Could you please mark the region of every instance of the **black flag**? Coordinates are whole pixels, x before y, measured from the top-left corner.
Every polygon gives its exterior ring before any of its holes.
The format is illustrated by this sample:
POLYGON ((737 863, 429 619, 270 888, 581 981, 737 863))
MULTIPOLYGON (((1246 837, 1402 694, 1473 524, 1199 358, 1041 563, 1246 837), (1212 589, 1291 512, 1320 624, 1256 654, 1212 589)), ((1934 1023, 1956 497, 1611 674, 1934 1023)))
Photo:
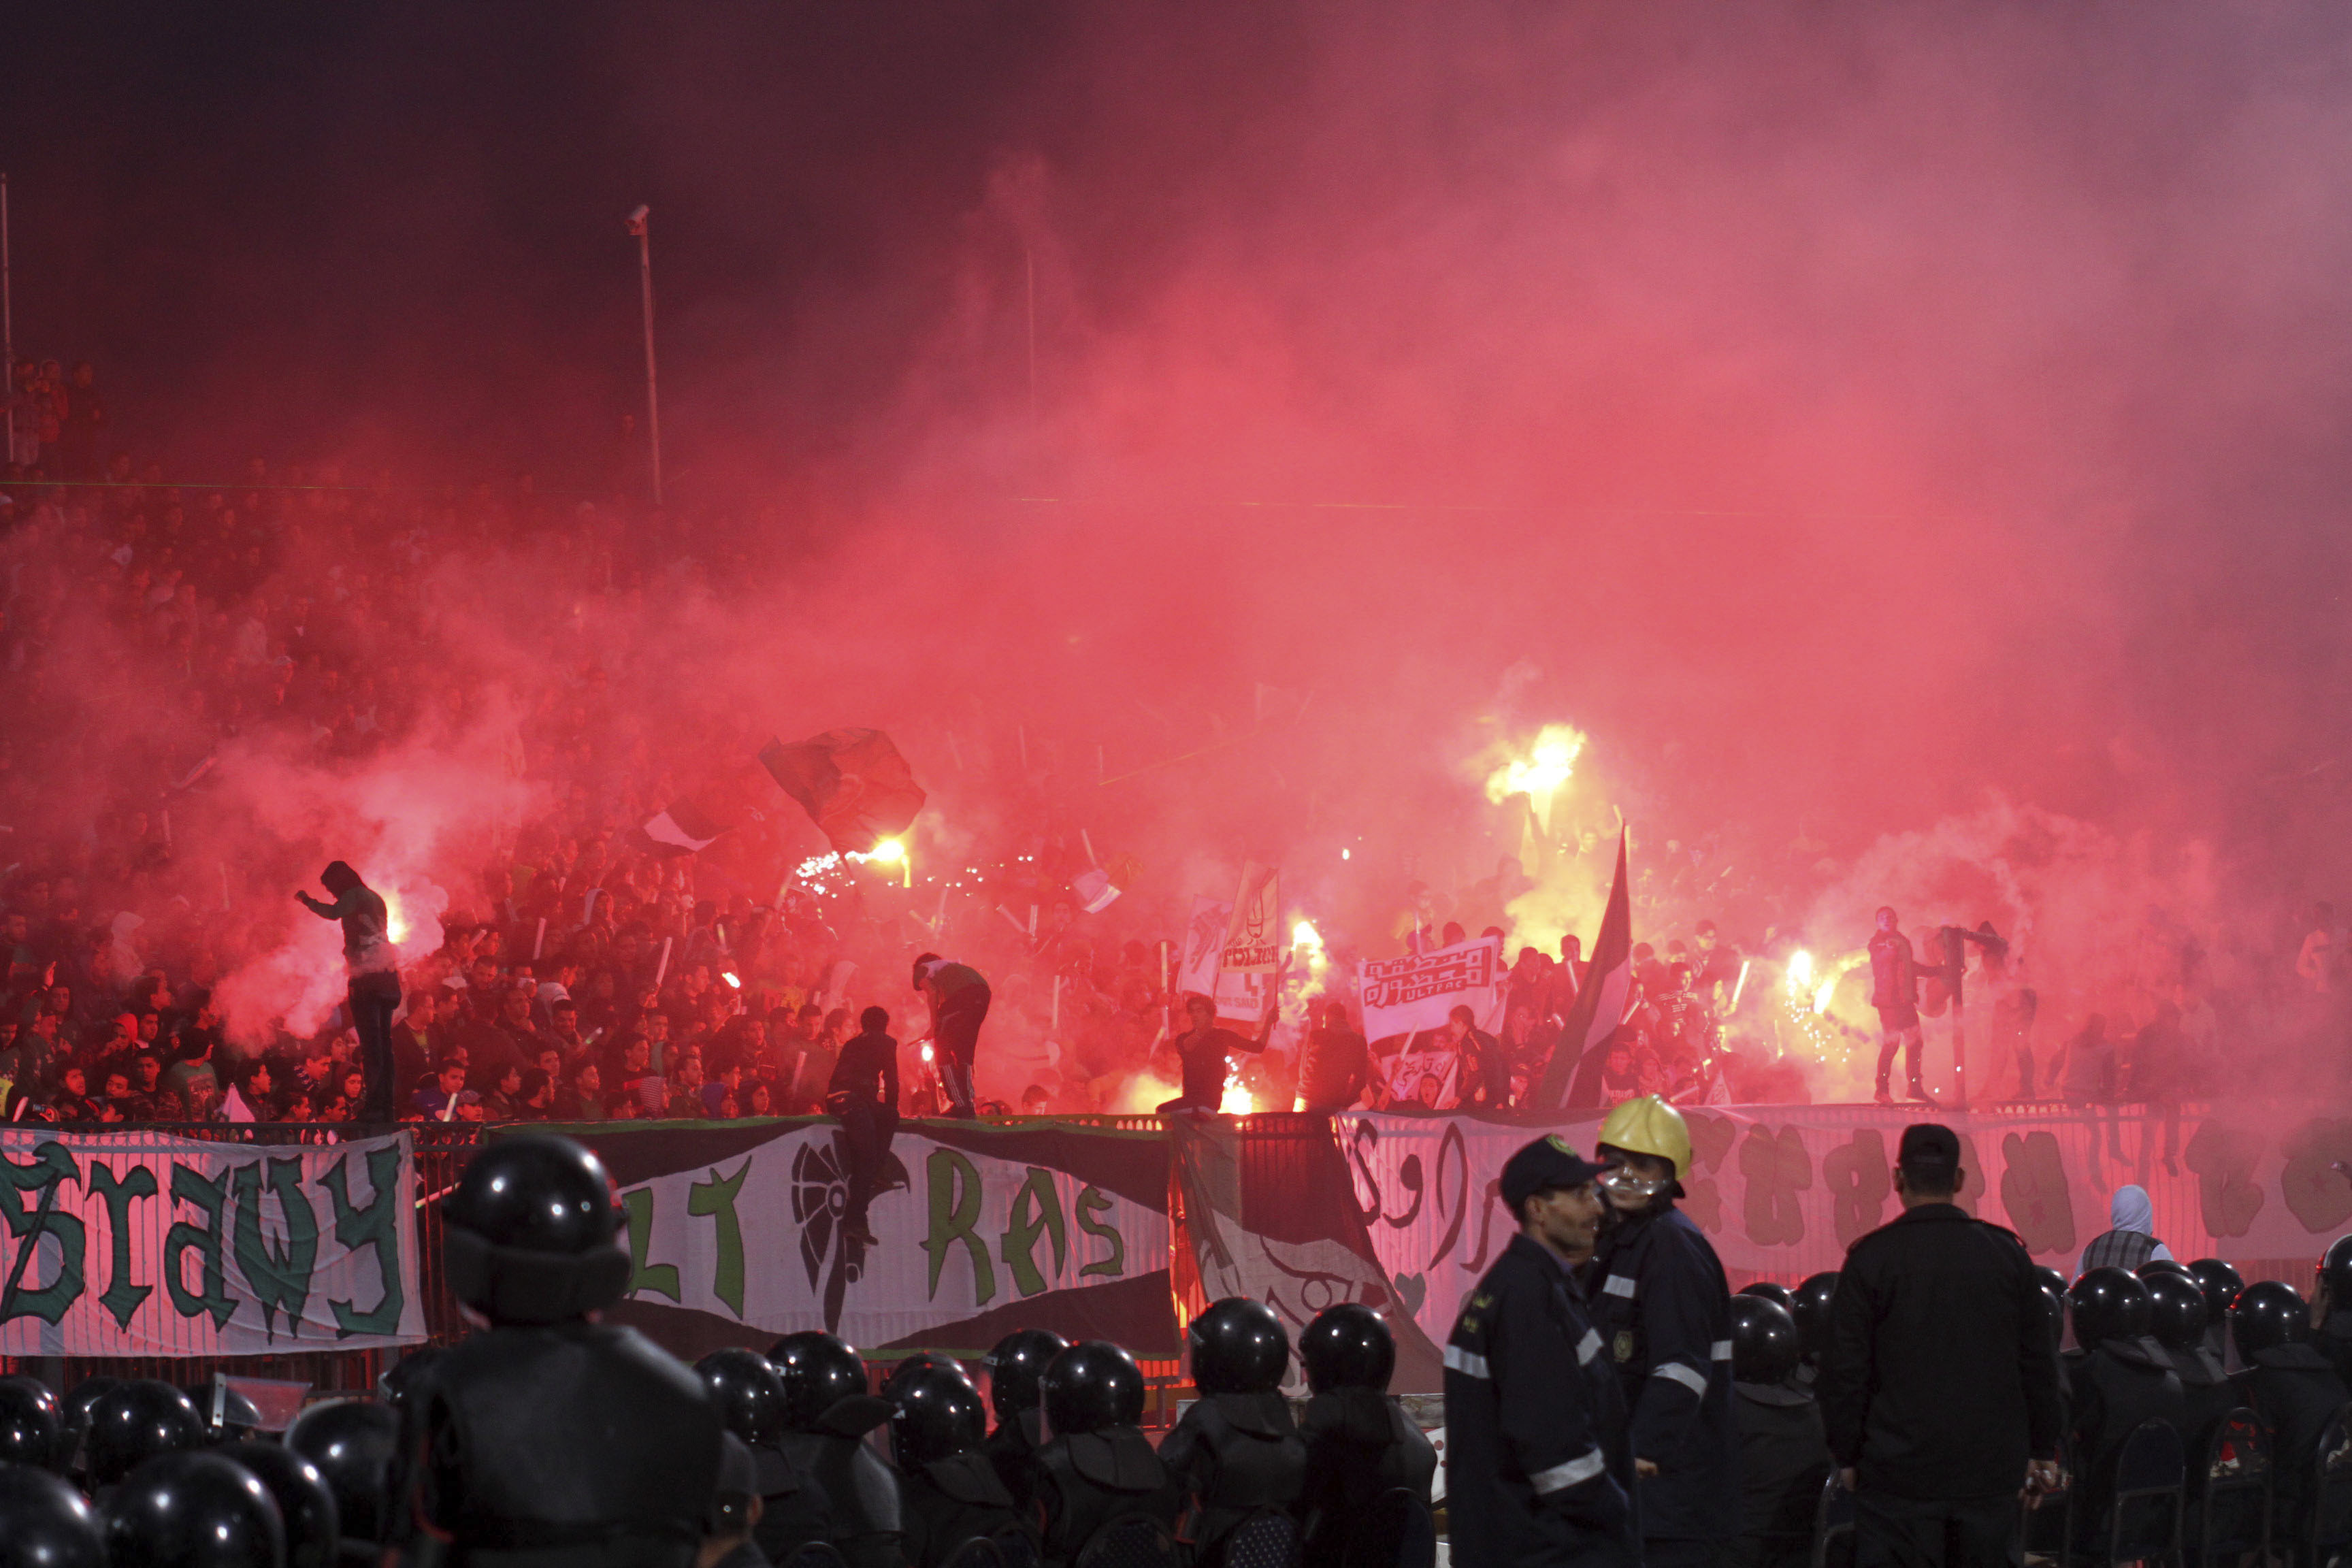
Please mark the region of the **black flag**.
POLYGON ((1549 1110, 1592 1107, 1600 1104, 1601 1071, 1609 1040, 1625 1018, 1633 979, 1625 836, 1622 833, 1612 891, 1591 953, 1586 983, 1580 988, 1533 1103, 1549 1110))

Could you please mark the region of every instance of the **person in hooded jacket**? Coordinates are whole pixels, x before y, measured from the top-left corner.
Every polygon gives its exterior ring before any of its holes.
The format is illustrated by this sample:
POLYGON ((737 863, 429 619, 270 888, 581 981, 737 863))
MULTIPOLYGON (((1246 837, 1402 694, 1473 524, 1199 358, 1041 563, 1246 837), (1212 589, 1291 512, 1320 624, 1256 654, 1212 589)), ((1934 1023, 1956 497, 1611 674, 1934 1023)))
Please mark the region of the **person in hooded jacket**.
POLYGON ((1187 1351, 1193 1382, 1200 1394, 1159 1447, 1160 1457, 1173 1475, 1187 1501, 1177 1535, 1192 1547, 1194 1563, 1206 1565, 1223 1561, 1229 1538, 1255 1516, 1277 1511, 1286 1517, 1297 1502, 1306 1478, 1307 1452, 1279 1388, 1289 1360, 1288 1336, 1275 1313, 1259 1301, 1230 1297, 1213 1304, 1187 1326, 1187 1351))
POLYGON ((2244 1368, 2235 1379, 2242 1403, 2253 1410, 2272 1436, 2273 1545, 2285 1552, 2307 1540, 2312 1481, 2319 1443, 2327 1425, 2352 1396, 2324 1354, 2313 1345, 2309 1309, 2293 1287, 2280 1281, 2258 1281, 2241 1291, 2230 1313, 2231 1337, 2244 1368))
MULTIPOLYGON (((813 1484, 827 1501, 829 1540, 853 1568, 902 1568, 900 1487, 898 1472, 864 1438, 892 1416, 891 1404, 868 1393, 865 1365, 854 1348, 832 1334, 812 1329, 783 1336, 767 1353, 785 1393, 780 1447, 797 1475, 813 1484)), ((799 1542, 763 1521, 754 1539, 771 1559, 782 1562, 799 1542)))
POLYGON ((1367 1534, 1385 1518, 1378 1508, 1385 1495, 1401 1489, 1430 1507, 1438 1459, 1434 1447, 1387 1391, 1395 1365, 1395 1338, 1378 1312, 1360 1303, 1342 1303, 1320 1312, 1300 1335, 1299 1352, 1311 1394, 1299 1426, 1307 1448, 1306 1479, 1297 1502, 1303 1568, 1335 1568, 1374 1549, 1367 1534))
POLYGON ((1690 1136, 1680 1112, 1654 1095, 1621 1102, 1604 1120, 1599 1136, 1599 1157, 1617 1167, 1601 1181, 1615 1223, 1604 1228, 1588 1277, 1596 1318, 1628 1406, 1638 1486, 1638 1512, 1647 1568, 1708 1563, 1738 1531, 1738 1436, 1733 1408, 1728 1284, 1719 1261, 1701 1229, 1674 1205, 1692 1161, 1690 1136))
POLYGON ((2151 1260, 2172 1260, 2173 1254, 2153 1235, 2153 1205, 2146 1188, 2134 1184, 2120 1185, 2111 1198, 2111 1229, 2092 1239, 2083 1253, 2077 1277, 2101 1268, 2114 1268, 2134 1272, 2151 1260))
POLYGON ((982 1448, 986 1428, 986 1411, 976 1390, 956 1372, 927 1367, 898 1381, 892 1393, 891 1443, 901 1478, 903 1550, 911 1568, 940 1568, 968 1542, 1026 1536, 1033 1550, 1035 1542, 982 1448))
POLYGON ((1144 1400, 1143 1377, 1129 1352, 1109 1342, 1089 1341, 1072 1345, 1047 1366, 1041 1379, 1041 1401, 1050 1437, 1036 1449, 1038 1516, 1045 1568, 1067 1568, 1097 1540, 1117 1532, 1150 1534, 1174 1554, 1172 1534, 1182 1498, 1174 1477, 1139 1429, 1144 1400))
POLYGON ((2071 1422, 2082 1476, 2075 1516, 2076 1546, 2089 1551, 2105 1536, 2113 1502, 2117 1463, 2126 1440, 2144 1423, 2161 1420, 2182 1433, 2186 1450, 2191 1409, 2170 1356, 2150 1334, 2155 1312, 2147 1289, 2137 1277, 2120 1268, 2101 1267, 2076 1279, 2068 1295, 2078 1349, 2066 1354, 2072 1396, 2071 1422))
POLYGON ((1766 1298, 1739 1294, 1731 1300, 1735 1408, 1740 1436, 1739 1470, 1742 1490, 1740 1533, 1724 1552, 1725 1568, 1794 1568, 1810 1558, 1818 1499, 1832 1465, 1824 1427, 1815 1397, 1794 1383, 1802 1355, 1801 1337, 1788 1310, 1766 1298))

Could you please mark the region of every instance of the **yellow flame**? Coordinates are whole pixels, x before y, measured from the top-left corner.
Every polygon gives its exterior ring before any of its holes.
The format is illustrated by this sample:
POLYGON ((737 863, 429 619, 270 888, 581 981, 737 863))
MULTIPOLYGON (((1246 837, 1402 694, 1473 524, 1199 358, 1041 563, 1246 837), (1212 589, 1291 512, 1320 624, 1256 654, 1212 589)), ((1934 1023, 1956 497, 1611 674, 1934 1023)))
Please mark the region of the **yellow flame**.
POLYGON ((1803 997, 1811 987, 1814 970, 1813 959, 1809 952, 1800 950, 1791 954, 1784 971, 1784 984, 1791 997, 1803 997))
POLYGON ((865 857, 867 860, 894 865, 901 863, 905 860, 907 852, 903 842, 897 839, 885 839, 879 843, 865 857))
POLYGON ((721 978, 730 988, 740 989, 740 981, 738 975, 730 972, 722 972, 721 978))
POLYGON ((1561 724, 1546 724, 1522 754, 1509 757, 1488 775, 1485 790, 1490 801, 1498 804, 1517 794, 1526 794, 1542 803, 1572 778, 1575 763, 1588 738, 1575 728, 1561 724))
POLYGON ((1311 921, 1302 919, 1296 922, 1292 934, 1292 943, 1294 948, 1304 953, 1311 964, 1321 962, 1326 954, 1325 942, 1311 921))
POLYGON ((405 941, 411 928, 396 894, 385 893, 384 898, 387 917, 386 934, 391 942, 397 945, 405 941))

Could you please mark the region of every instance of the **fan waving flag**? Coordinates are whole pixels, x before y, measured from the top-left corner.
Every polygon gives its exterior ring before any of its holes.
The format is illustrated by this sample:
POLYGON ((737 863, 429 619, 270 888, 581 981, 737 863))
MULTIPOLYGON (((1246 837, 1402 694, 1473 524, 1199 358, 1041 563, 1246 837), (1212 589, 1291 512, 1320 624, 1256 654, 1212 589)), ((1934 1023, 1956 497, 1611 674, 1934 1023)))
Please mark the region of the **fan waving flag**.
POLYGON ((779 785, 805 809, 837 852, 871 853, 878 844, 908 829, 926 800, 925 793, 913 780, 910 768, 886 734, 874 729, 840 729, 791 745, 773 739, 759 752, 760 761, 779 785))
POLYGON ((677 855, 700 852, 730 830, 727 826, 692 801, 680 799, 646 822, 642 829, 658 854, 677 855))
POLYGON ((1593 950, 1586 982, 1576 996, 1534 1102, 1546 1110, 1598 1106, 1608 1041, 1625 1019, 1633 982, 1631 928, 1625 839, 1622 834, 1611 893, 1593 950))

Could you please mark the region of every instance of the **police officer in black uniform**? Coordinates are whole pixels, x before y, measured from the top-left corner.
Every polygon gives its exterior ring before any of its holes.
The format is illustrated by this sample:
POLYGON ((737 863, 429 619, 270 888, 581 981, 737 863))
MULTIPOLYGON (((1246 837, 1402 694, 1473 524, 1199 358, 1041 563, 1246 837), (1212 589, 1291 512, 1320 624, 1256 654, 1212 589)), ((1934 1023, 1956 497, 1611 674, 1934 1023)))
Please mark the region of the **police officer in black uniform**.
POLYGON ((1619 1165, 1601 1184, 1615 1223, 1604 1228, 1587 1288, 1625 1396, 1637 1474, 1639 1513, 1646 1568, 1694 1568, 1711 1563, 1738 1530, 1738 1436, 1732 1401, 1728 1288, 1721 1265, 1705 1234, 1673 1205, 1692 1161, 1688 1131, 1679 1112, 1654 1095, 1619 1103, 1602 1121, 1597 1153, 1619 1165))
POLYGON ((1200 1394, 1160 1447, 1160 1456, 1173 1474, 1185 1499, 1178 1535, 1192 1545, 1197 1565, 1223 1561, 1229 1538, 1257 1516, 1280 1515, 1283 1538, 1295 1533, 1291 1516, 1306 1478, 1307 1453, 1279 1388, 1290 1360, 1288 1335, 1270 1308, 1247 1298, 1228 1298, 1213 1303, 1189 1324, 1186 1338, 1192 1379, 1200 1394))
POLYGON ((1837 1289, 1840 1276, 1835 1270, 1819 1272, 1807 1278, 1792 1293, 1789 1308, 1801 1339, 1801 1360, 1794 1384, 1810 1392, 1816 1387, 1821 1364, 1830 1343, 1830 1310, 1837 1289))
POLYGON ((913 1568, 939 1568, 971 1539, 1003 1541, 1020 1534, 1035 1543, 982 1449, 987 1415, 978 1392, 958 1372, 927 1367, 900 1379, 892 1396, 891 1443, 901 1479, 904 1554, 913 1568))
POLYGON ((131 1564, 203 1564, 205 1568, 281 1568, 286 1561, 286 1532, 278 1507, 258 1478, 215 1452, 174 1451, 156 1457, 108 1493, 99 1507, 109 1561, 121 1568, 131 1564))
POLYGON ((628 1253, 615 1242, 618 1215, 611 1177, 590 1150, 547 1134, 499 1139, 473 1158, 444 1206, 446 1273, 454 1294, 492 1325, 448 1349, 404 1396, 405 1472, 394 1527, 445 1542, 455 1568, 683 1568, 693 1561, 710 1505, 723 1426, 696 1373, 632 1329, 593 1322, 590 1315, 622 1295, 631 1273, 628 1253))
POLYGON ((2319 1267, 2314 1311, 2316 1328, 2313 1346, 2332 1363, 2339 1378, 2352 1388, 2352 1234, 2331 1242, 2319 1267))
POLYGON ((58 1568, 106 1568, 106 1553, 99 1521, 89 1503, 65 1480, 43 1468, 13 1463, 0 1466, 0 1538, 16 1562, 58 1568))
POLYGON ((1377 1310, 1358 1303, 1342 1303, 1320 1312, 1300 1335, 1299 1352, 1311 1396, 1298 1426, 1307 1448, 1307 1478, 1297 1504, 1303 1568, 1338 1568, 1343 1563, 1394 1557, 1376 1551, 1371 1535, 1396 1527, 1391 1494, 1402 1492, 1429 1509, 1438 1461, 1434 1447, 1387 1391, 1397 1359, 1393 1334, 1377 1310))
POLYGON ((1152 1557, 1172 1562, 1176 1553, 1172 1535, 1181 1498, 1174 1478, 1139 1430, 1145 1391, 1140 1370, 1125 1349, 1105 1341, 1087 1341, 1073 1345, 1050 1363, 1041 1379, 1041 1401, 1049 1438, 1035 1452, 1044 1559, 1046 1568, 1066 1568, 1094 1542, 1115 1533, 1138 1536, 1138 1551, 1121 1560, 1152 1557))
POLYGON ((830 1509, 824 1493, 801 1474, 783 1450, 785 1395, 782 1380, 765 1358, 748 1349, 730 1347, 710 1352, 695 1364, 727 1427, 744 1446, 751 1466, 751 1491, 761 1501, 751 1528, 755 1546, 763 1538, 780 1543, 830 1541, 832 1534, 830 1509))
MULTIPOLYGON (((829 1506, 830 1540, 853 1568, 899 1568, 902 1524, 899 1478, 894 1469, 864 1438, 891 1417, 890 1403, 869 1393, 864 1363, 851 1345, 823 1331, 802 1331, 780 1339, 767 1354, 784 1389, 782 1448, 797 1473, 822 1493, 829 1506)), ((756 1535, 763 1552, 780 1561, 797 1542, 764 1531, 756 1535)))
POLYGON ((1741 1529, 1724 1554, 1727 1568, 1792 1568, 1809 1559, 1817 1504, 1831 1467, 1826 1434, 1814 1396, 1793 1382, 1801 1358, 1801 1340, 1791 1314, 1771 1300, 1742 1293, 1731 1300, 1735 1411, 1740 1435, 1741 1529))
POLYGON ((2125 1440, 2143 1423, 2158 1419, 2176 1426, 2188 1443, 2188 1402, 2168 1354, 2151 1336, 2153 1308, 2146 1285, 2121 1268, 2101 1267, 2085 1273, 2070 1288, 2069 1301, 2078 1349, 2067 1353, 2072 1423, 2082 1475, 2075 1517, 2077 1544, 2087 1549, 2104 1535, 2115 1485, 2116 1467, 2125 1440))
POLYGON ((2246 1284, 2241 1272, 2222 1259, 2200 1258, 2189 1264, 2189 1271, 2205 1293, 2208 1312, 2206 1346, 2227 1367, 2233 1352, 2230 1341, 2230 1311, 2246 1284))
POLYGON ((1620 1384, 1570 1267, 1592 1247, 1604 1205, 1594 1182, 1606 1167, 1583 1160, 1556 1134, 1526 1145, 1505 1163, 1497 1186, 1521 1227, 1465 1300, 1444 1352, 1447 1503, 1453 1559, 1466 1568, 1632 1568, 1643 1559, 1632 1500, 1634 1479, 1620 1384))
POLYGON ((2319 1443, 2326 1426, 2352 1395, 2325 1355, 2314 1345, 2309 1308, 2294 1288, 2281 1281, 2258 1281, 2241 1291, 2231 1311, 2231 1335, 2245 1369, 2236 1376, 2242 1402, 2253 1410, 2272 1435, 2273 1515, 2277 1547, 2286 1553, 2307 1539, 2312 1481, 2319 1443))
POLYGON ((55 1394, 35 1378, 21 1374, 0 1375, 0 1463, 25 1465, 62 1473, 67 1458, 63 1410, 55 1394))
POLYGON ((2181 1433, 2192 1478, 2198 1473, 2217 1426, 2239 1404, 2221 1359, 2209 1349, 2207 1300, 2204 1290, 2187 1269, 2173 1264, 2147 1265, 2139 1271, 2151 1304, 2149 1335, 2163 1350, 2182 1386, 2185 1406, 2181 1433))
POLYGON ((1070 1343, 1045 1329, 1024 1329, 1004 1337, 983 1361, 990 1374, 990 1398, 996 1424, 986 1441, 985 1453, 1025 1519, 1034 1516, 1036 1489, 1035 1451, 1043 1440, 1040 1383, 1045 1370, 1070 1343))
POLYGON ((336 1503, 339 1533, 337 1561, 351 1568, 371 1568, 381 1561, 389 1524, 389 1505, 400 1432, 399 1415, 387 1403, 353 1397, 308 1406, 284 1434, 284 1445, 316 1466, 336 1503))
POLYGON ((2014 1234, 1973 1217, 1954 1200, 1963 1180, 1958 1136, 1940 1123, 1919 1123, 1905 1129, 1894 1175, 1904 1214, 1860 1238, 1849 1249, 1831 1309, 1831 1338, 1817 1390, 1832 1454, 1856 1494, 1855 1568, 1932 1562, 1951 1568, 2005 1568, 2015 1560, 2020 1489, 2055 1489, 2064 1416, 2041 1288, 2024 1245, 2014 1234))

